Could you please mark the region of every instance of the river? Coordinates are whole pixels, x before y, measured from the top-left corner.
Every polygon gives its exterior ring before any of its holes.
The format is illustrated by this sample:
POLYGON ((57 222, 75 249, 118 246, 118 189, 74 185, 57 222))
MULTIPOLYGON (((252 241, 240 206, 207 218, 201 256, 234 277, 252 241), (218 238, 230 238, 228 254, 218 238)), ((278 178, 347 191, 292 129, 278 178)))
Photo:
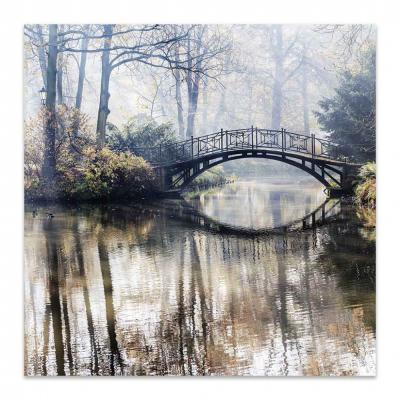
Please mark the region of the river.
POLYGON ((313 185, 275 184, 270 181, 239 182, 197 194, 188 194, 185 200, 167 200, 128 205, 25 207, 25 285, 25 375, 34 375, 363 375, 375 375, 375 238, 373 229, 363 226, 354 207, 334 199, 327 201, 321 187, 313 185))

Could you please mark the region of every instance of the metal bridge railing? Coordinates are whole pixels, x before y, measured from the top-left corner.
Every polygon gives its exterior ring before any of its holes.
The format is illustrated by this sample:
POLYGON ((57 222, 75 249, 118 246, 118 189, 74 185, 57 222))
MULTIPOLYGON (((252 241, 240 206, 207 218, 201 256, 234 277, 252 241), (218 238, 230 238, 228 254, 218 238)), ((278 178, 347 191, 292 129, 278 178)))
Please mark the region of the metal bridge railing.
POLYGON ((219 153, 232 150, 249 149, 247 150, 264 149, 276 149, 286 153, 294 153, 307 154, 314 158, 336 159, 338 144, 324 139, 318 138, 313 134, 307 135, 290 132, 284 129, 277 130, 267 129, 252 128, 232 130, 223 130, 210 134, 168 144, 162 144, 156 147, 138 148, 134 148, 134 154, 141 156, 152 164, 158 165, 162 165, 191 160, 199 158, 208 154, 219 153))

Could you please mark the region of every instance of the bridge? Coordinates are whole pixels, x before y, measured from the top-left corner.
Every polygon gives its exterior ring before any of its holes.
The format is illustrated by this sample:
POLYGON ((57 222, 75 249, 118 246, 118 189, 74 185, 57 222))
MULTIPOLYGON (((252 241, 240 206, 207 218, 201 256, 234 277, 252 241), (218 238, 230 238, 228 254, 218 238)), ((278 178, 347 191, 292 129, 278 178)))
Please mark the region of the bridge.
POLYGON ((304 171, 314 177, 326 187, 331 194, 339 194, 351 191, 353 179, 360 165, 352 163, 338 156, 338 144, 315 136, 315 134, 307 135, 291 132, 283 128, 279 130, 252 127, 243 129, 227 130, 222 129, 218 132, 181 141, 145 148, 136 148, 134 153, 144 158, 153 166, 162 190, 167 191, 182 190, 200 174, 217 165, 228 161, 246 158, 261 158, 279 161, 291 165, 304 171))

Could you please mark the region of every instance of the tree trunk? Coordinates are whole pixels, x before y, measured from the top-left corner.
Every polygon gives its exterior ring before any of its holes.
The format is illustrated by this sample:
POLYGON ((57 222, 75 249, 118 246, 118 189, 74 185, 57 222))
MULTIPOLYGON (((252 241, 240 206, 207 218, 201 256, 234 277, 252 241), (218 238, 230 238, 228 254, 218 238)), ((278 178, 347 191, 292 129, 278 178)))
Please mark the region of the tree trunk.
POLYGON ((57 64, 57 104, 60 105, 64 103, 63 94, 63 53, 59 53, 58 55, 57 64))
POLYGON ((84 84, 85 76, 85 72, 87 56, 87 52, 89 39, 86 34, 82 40, 81 47, 81 51, 82 49, 79 67, 79 73, 77 91, 75 103, 75 108, 79 109, 80 111, 81 107, 82 99, 84 84))
POLYGON ((202 125, 203 133, 207 133, 208 129, 208 125, 207 127, 208 121, 208 94, 207 90, 208 82, 206 78, 205 78, 204 82, 203 91, 203 95, 202 100, 203 104, 202 115, 202 125))
POLYGON ((255 121, 253 119, 253 107, 254 103, 253 94, 253 84, 251 80, 248 80, 247 82, 248 96, 249 99, 247 113, 247 126, 250 126, 255 125, 255 121))
POLYGON ((175 70, 174 74, 175 80, 175 95, 177 107, 177 114, 178 124, 179 136, 180 138, 184 138, 185 133, 183 110, 181 91, 181 75, 179 70, 175 70))
POLYGON ((109 85, 110 77, 112 70, 110 62, 110 52, 108 49, 110 48, 111 44, 113 29, 113 25, 104 25, 104 50, 102 54, 102 63, 101 82, 100 99, 98 112, 97 127, 96 131, 97 139, 97 148, 102 149, 105 144, 105 136, 107 119, 110 112, 108 107, 110 94, 109 93, 109 85))
POLYGON ((49 45, 46 80, 47 84, 46 110, 44 140, 44 161, 42 169, 42 175, 46 186, 52 187, 54 184, 54 180, 56 168, 55 141, 57 128, 56 125, 56 112, 55 108, 56 100, 56 89, 57 67, 57 55, 58 51, 57 42, 57 24, 49 25, 49 45))
MULTIPOLYGON (((81 50, 82 50, 81 54, 79 67, 78 82, 75 103, 75 108, 80 111, 81 108, 82 100, 84 84, 85 77, 86 71, 86 65, 88 44, 89 40, 87 36, 89 30, 87 30, 83 39, 81 43, 81 50)), ((72 132, 73 139, 77 138, 80 125, 80 113, 76 112, 74 119, 74 124, 72 132)))
POLYGON ((186 79, 187 87, 188 103, 188 107, 187 124, 186 137, 189 138, 192 134, 193 126, 189 127, 189 122, 191 111, 192 92, 193 90, 193 79, 191 52, 191 34, 189 31, 187 41, 187 53, 189 56, 187 64, 187 75, 186 79))
MULTIPOLYGON (((217 112, 216 113, 214 119, 214 128, 218 130, 222 128, 221 123, 223 121, 223 117, 225 117, 226 109, 226 87, 222 85, 222 89, 219 103, 217 112)), ((230 65, 230 52, 226 52, 223 63, 222 68, 224 70, 229 69, 230 65)), ((235 102, 234 105, 236 104, 235 102)))
POLYGON ((197 111, 198 97, 199 93, 199 89, 200 73, 196 72, 194 79, 190 87, 190 92, 188 89, 188 109, 187 126, 186 137, 189 138, 194 135, 195 131, 195 118, 197 111))
POLYGON ((215 117, 214 128, 216 129, 220 129, 222 128, 221 123, 223 117, 226 111, 226 90, 224 86, 222 89, 222 90, 218 108, 218 110, 215 117))
POLYGON ((39 42, 38 53, 40 67, 43 81, 43 87, 47 89, 47 64, 46 57, 45 46, 43 38, 42 27, 39 23, 37 26, 38 38, 39 42))
POLYGON ((282 93, 284 76, 283 65, 283 48, 282 27, 279 25, 273 28, 272 33, 275 37, 274 56, 275 70, 273 87, 272 98, 272 113, 271 117, 272 129, 280 129, 281 125, 282 101, 282 93))
POLYGON ((302 91, 303 109, 303 114, 304 130, 305 134, 309 134, 310 132, 309 117, 309 107, 308 86, 308 75, 307 64, 305 61, 302 67, 302 73, 301 82, 302 88, 301 93, 302 91))

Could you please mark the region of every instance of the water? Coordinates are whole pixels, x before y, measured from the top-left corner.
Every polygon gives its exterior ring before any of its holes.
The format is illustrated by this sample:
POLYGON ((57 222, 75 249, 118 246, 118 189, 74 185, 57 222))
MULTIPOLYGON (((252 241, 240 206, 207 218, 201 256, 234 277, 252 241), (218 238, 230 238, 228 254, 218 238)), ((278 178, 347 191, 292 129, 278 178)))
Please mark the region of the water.
POLYGON ((375 375, 375 254, 374 231, 362 225, 354 209, 335 200, 326 202, 320 187, 310 186, 274 185, 269 182, 241 182, 182 200, 169 200, 143 205, 129 205, 65 207, 60 206, 27 208, 25 219, 25 374, 30 375, 344 375, 375 375), (55 218, 49 218, 45 212, 52 212, 55 218))

